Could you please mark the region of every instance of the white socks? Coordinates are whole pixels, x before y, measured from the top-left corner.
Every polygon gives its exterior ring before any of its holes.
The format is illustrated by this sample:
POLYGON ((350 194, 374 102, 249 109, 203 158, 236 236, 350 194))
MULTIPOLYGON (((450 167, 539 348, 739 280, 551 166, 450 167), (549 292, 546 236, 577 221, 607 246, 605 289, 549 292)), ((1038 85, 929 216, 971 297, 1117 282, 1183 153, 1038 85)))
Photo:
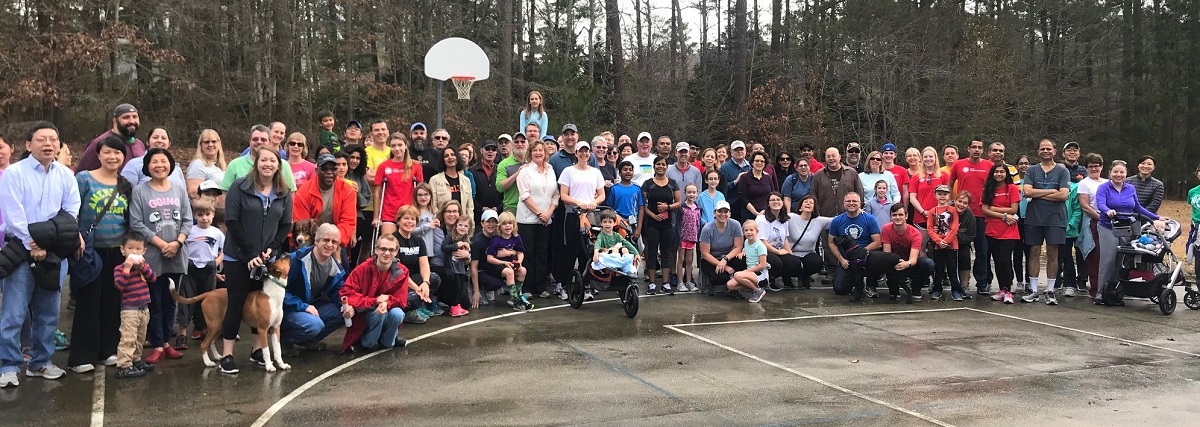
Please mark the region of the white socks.
MULTIPOLYGON (((1038 277, 1029 277, 1029 285, 1033 293, 1036 294, 1038 293, 1038 277)), ((1047 292, 1055 292, 1056 281, 1055 279, 1047 279, 1045 290, 1047 292)))
POLYGON ((1037 294, 1038 290, 1038 282, 1039 278, 1038 277, 1030 276, 1032 277, 1028 277, 1028 281, 1030 288, 1034 294, 1037 294))

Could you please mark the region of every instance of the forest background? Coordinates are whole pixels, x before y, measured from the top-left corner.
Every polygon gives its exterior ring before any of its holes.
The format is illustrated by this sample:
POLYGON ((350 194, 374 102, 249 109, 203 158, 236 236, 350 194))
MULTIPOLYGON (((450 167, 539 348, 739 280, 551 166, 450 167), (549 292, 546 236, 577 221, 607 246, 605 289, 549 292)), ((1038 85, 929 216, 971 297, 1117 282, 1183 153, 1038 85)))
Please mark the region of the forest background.
POLYGON ((143 136, 155 124, 169 127, 175 147, 193 147, 199 129, 217 128, 229 151, 243 148, 249 125, 277 120, 314 137, 316 111, 332 109, 340 120, 386 118, 397 131, 414 121, 434 122, 435 83, 423 75, 423 57, 432 43, 447 37, 466 37, 481 45, 492 60, 491 78, 475 85, 470 102, 453 100, 453 86, 446 84, 445 123, 457 142, 476 142, 515 131, 518 113, 530 89, 543 92, 554 130, 568 121, 578 123, 585 139, 604 130, 633 134, 644 130, 710 146, 736 139, 765 142, 773 152, 809 142, 820 148, 857 141, 873 149, 891 140, 901 147, 967 143, 974 135, 1008 144, 1009 159, 1032 150, 1042 137, 1077 142, 1109 159, 1154 155, 1170 196, 1179 198, 1194 182, 1200 132, 1200 1, 1176 0, 230 0, 207 2, 176 0, 6 0, 0 18, 0 129, 19 143, 29 122, 46 118, 62 126, 64 139, 77 146, 105 130, 114 105, 130 101, 142 111, 143 136))

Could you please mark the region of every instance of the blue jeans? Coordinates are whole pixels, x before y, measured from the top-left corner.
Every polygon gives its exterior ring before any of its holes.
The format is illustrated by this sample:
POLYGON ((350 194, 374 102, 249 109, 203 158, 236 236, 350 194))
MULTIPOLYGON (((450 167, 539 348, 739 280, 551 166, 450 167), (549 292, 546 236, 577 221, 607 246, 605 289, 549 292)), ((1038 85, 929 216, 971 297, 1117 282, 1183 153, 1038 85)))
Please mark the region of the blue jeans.
POLYGON ((281 341, 286 344, 293 344, 314 341, 319 342, 333 332, 345 325, 340 309, 340 303, 332 302, 325 302, 314 305, 320 316, 315 316, 305 311, 285 313, 281 327, 281 341))
POLYGON ((375 310, 370 310, 366 312, 366 320, 365 331, 360 341, 363 347, 372 349, 381 347, 386 348, 390 348, 394 347, 398 333, 398 328, 402 323, 405 315, 402 309, 398 307, 394 307, 389 310, 383 315, 378 314, 375 310))
MULTIPOLYGON (((18 372, 24 361, 21 351, 21 338, 23 326, 28 319, 32 334, 28 343, 31 345, 29 368, 38 369, 51 363, 51 358, 55 350, 54 335, 58 324, 61 298, 61 290, 51 291, 39 288, 35 285, 32 271, 28 263, 21 263, 10 276, 0 281, 2 288, 3 298, 0 304, 0 373, 18 372)), ((64 282, 68 264, 64 261, 61 265, 60 282, 64 282)))
POLYGON ((978 291, 983 292, 988 290, 993 279, 993 275, 989 261, 989 255, 987 238, 985 234, 985 220, 981 217, 976 217, 976 235, 974 240, 975 258, 972 269, 978 291))
POLYGON ((834 273, 834 277, 832 283, 835 295, 849 295, 854 288, 856 284, 861 285, 863 281, 862 273, 845 269, 839 263, 835 266, 834 273))

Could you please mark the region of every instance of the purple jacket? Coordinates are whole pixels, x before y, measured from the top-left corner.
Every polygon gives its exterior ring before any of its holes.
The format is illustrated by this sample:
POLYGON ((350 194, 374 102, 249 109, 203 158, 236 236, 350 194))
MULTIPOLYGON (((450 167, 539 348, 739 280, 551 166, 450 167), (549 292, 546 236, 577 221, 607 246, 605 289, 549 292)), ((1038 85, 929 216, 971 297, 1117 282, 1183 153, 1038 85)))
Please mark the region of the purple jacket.
MULTIPOLYGON (((98 136, 88 144, 80 155, 75 171, 89 171, 97 169, 101 166, 98 157, 98 145, 105 139, 111 136, 119 136, 110 129, 104 133, 98 136)), ((121 166, 123 168, 130 159, 143 156, 147 150, 145 142, 135 138, 134 143, 126 145, 127 151, 125 159, 121 166)))
POLYGON ((1105 228, 1112 229, 1112 223, 1107 214, 1108 210, 1113 210, 1120 214, 1136 213, 1155 220, 1159 219, 1158 215, 1144 208, 1138 200, 1136 187, 1126 181, 1119 192, 1110 180, 1098 186, 1096 197, 1098 210, 1100 214, 1100 219, 1098 225, 1105 228))

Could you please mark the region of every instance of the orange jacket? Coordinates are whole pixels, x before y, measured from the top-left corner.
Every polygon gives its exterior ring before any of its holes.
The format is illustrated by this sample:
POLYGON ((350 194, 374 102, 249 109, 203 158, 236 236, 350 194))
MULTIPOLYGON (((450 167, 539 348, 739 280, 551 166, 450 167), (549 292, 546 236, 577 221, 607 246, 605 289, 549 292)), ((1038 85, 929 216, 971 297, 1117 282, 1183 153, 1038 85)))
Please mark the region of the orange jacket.
MULTIPOLYGON (((333 186, 333 208, 332 212, 333 224, 338 227, 342 247, 349 247, 351 240, 355 235, 357 223, 357 193, 344 180, 336 179, 333 186)), ((317 177, 304 184, 296 191, 293 201, 293 216, 294 222, 318 218, 324 208, 324 203, 319 184, 320 179, 317 177)))

